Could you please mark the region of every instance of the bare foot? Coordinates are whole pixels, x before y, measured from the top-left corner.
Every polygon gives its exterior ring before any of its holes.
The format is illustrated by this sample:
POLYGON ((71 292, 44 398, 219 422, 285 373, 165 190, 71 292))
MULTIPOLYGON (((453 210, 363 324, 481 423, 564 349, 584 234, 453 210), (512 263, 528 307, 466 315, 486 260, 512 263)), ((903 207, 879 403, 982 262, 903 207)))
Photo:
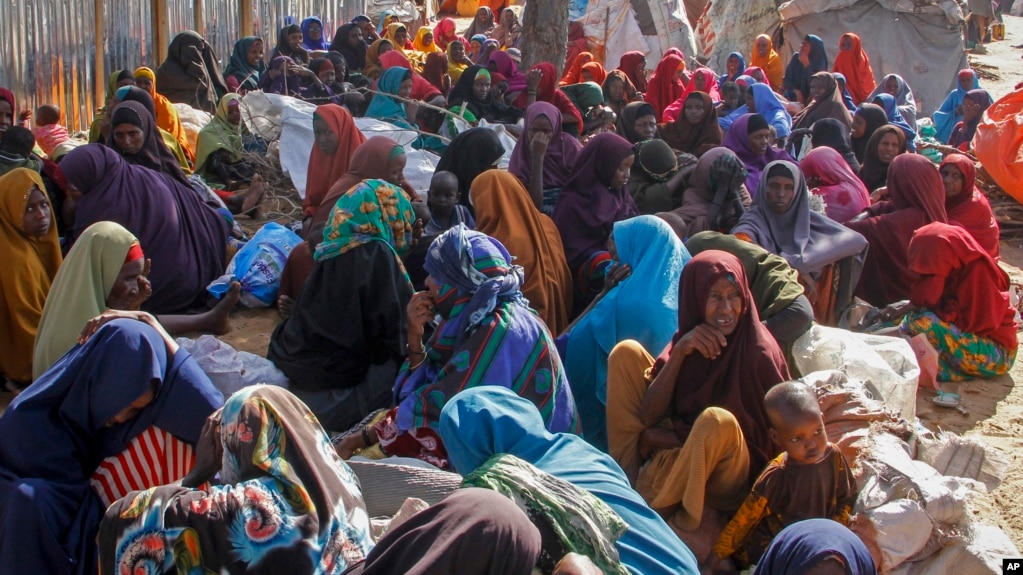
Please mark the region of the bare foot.
POLYGON ((265 184, 261 179, 260 174, 255 174, 248 189, 235 195, 242 198, 241 214, 248 214, 254 218, 259 216, 258 208, 263 198, 265 191, 265 184))
POLYGON ((239 301, 241 286, 239 282, 235 281, 229 285, 228 290, 220 301, 210 310, 206 313, 207 319, 206 323, 207 331, 216 335, 223 335, 231 331, 231 326, 229 320, 229 316, 231 311, 239 301))
POLYGON ((291 297, 284 295, 280 295, 278 298, 277 303, 279 314, 282 318, 288 318, 293 313, 294 301, 291 297))

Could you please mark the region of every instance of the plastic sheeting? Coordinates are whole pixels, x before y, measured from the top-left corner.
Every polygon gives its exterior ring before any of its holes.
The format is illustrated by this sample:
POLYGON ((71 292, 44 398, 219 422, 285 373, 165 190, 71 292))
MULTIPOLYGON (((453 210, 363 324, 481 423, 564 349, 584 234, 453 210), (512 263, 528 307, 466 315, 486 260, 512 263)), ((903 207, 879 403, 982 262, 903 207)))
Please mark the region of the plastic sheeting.
POLYGON ((1023 90, 1017 90, 1003 97, 989 107, 979 125, 972 144, 974 153, 987 172, 1004 191, 1023 204, 1023 90))
POLYGON ((708 4, 698 26, 700 32, 701 54, 709 59, 708 65, 716 70, 725 70, 728 53, 735 51, 742 53, 748 61, 756 36, 769 31, 777 26, 779 18, 774 0, 714 0, 708 4))
POLYGON ((584 16, 577 21, 583 26, 590 51, 597 55, 598 61, 602 57, 606 67, 612 69, 616 67, 623 53, 636 50, 646 52, 650 51, 635 17, 631 3, 612 0, 590 0, 584 16))
POLYGON ((656 62, 669 47, 676 47, 689 55, 696 55, 696 39, 691 27, 683 0, 632 0, 628 2, 616 0, 571 0, 569 8, 569 18, 583 25, 589 47, 598 57, 603 54, 605 67, 610 70, 617 67, 622 54, 629 51, 641 51, 647 54, 648 61, 656 62))

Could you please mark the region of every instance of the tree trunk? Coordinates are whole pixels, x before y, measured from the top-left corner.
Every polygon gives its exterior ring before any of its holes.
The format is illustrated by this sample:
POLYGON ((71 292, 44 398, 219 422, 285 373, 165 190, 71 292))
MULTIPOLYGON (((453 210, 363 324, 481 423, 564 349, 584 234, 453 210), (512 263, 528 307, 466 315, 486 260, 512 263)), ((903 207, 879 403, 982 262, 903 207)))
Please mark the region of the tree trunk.
POLYGON ((526 3, 523 14, 522 39, 520 43, 522 50, 522 69, 526 70, 536 63, 547 61, 555 65, 559 79, 562 73, 567 52, 567 43, 569 0, 532 0, 526 3))

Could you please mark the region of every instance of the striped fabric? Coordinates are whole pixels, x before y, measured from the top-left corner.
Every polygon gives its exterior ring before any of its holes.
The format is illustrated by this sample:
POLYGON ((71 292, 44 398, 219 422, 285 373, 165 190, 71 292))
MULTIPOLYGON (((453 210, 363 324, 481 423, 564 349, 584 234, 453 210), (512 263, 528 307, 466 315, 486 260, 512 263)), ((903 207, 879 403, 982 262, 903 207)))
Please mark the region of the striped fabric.
POLYGON ((105 506, 109 506, 130 492, 173 483, 184 477, 194 467, 195 455, 193 447, 165 431, 154 426, 149 428, 131 441, 126 449, 117 455, 106 458, 97 468, 90 479, 90 484, 105 506))

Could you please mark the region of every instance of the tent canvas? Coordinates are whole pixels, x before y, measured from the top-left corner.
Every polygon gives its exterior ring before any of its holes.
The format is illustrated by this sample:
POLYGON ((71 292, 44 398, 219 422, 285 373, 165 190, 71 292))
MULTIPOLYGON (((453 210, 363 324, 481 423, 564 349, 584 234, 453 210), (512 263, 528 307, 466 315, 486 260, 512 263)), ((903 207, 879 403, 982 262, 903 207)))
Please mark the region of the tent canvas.
POLYGON ((626 2, 619 0, 573 0, 570 6, 570 18, 583 26, 590 51, 599 57, 603 55, 604 66, 610 69, 617 67, 622 54, 629 51, 643 51, 647 56, 647 61, 655 63, 669 47, 677 47, 690 56, 696 54, 696 41, 690 25, 683 0, 633 0, 626 2))
POLYGON ((706 5, 697 25, 701 55, 708 59, 708 65, 715 70, 725 70, 727 57, 732 52, 740 52, 748 62, 755 37, 777 27, 779 20, 777 8, 774 0, 713 0, 706 5))

